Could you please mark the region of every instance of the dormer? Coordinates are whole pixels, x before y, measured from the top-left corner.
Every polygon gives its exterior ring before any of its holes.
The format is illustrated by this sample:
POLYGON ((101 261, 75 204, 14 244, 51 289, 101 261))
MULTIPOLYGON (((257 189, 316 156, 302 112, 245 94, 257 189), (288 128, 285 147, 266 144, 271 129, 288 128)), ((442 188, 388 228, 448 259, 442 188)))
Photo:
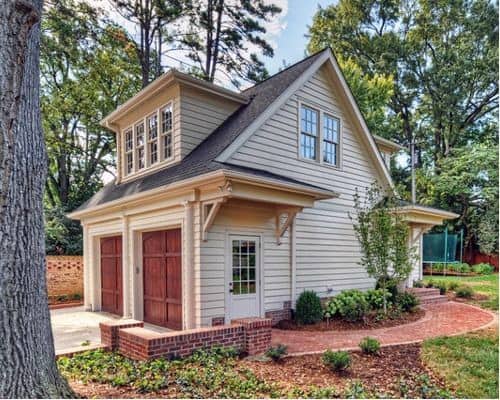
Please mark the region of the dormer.
POLYGON ((382 157, 388 169, 390 169, 390 165, 391 157, 394 154, 406 148, 398 144, 387 139, 381 137, 377 135, 373 135, 375 141, 382 157))
POLYGON ((179 162, 186 156, 243 104, 249 100, 243 95, 195 78, 175 70, 171 70, 147 86, 101 121, 102 125, 116 133, 117 150, 117 183, 124 182, 179 162))

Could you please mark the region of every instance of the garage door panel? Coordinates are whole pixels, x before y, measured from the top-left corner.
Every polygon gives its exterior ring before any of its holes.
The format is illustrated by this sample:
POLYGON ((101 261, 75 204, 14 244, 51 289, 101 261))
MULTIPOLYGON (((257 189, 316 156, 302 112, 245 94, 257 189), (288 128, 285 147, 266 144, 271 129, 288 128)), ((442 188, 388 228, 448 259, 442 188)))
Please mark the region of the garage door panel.
POLYGON ((182 286, 181 251, 182 245, 180 228, 179 229, 143 233, 143 270, 144 292, 144 321, 174 329, 182 329, 182 286))
POLYGON ((100 244, 101 252, 101 310, 119 315, 123 314, 122 276, 122 240, 121 236, 114 236, 116 237, 101 238, 100 244))

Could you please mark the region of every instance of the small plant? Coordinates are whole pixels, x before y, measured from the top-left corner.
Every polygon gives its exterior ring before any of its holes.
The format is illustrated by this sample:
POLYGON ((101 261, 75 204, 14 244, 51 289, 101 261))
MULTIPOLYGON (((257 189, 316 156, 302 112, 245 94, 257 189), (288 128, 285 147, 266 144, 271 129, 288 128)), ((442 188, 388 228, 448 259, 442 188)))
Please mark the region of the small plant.
POLYGON ((68 296, 66 295, 60 295, 56 297, 56 300, 59 302, 64 302, 68 301, 68 296))
POLYGON ((275 362, 279 361, 287 355, 287 346, 286 346, 282 344, 278 344, 277 346, 273 346, 268 349, 265 354, 275 362))
MULTIPOLYGON (((390 294, 393 299, 397 297, 398 291, 398 284, 395 280, 387 278, 386 285, 386 289, 390 294)), ((381 280, 377 281, 375 289, 377 290, 381 289, 382 285, 381 280)))
POLYGON ((457 281, 452 281, 448 282, 448 290, 453 291, 457 289, 460 285, 461 284, 457 281))
POLYGON ((425 284, 425 287, 428 288, 433 288, 436 284, 437 283, 433 280, 432 279, 428 280, 425 284))
POLYGON ((403 292, 398 295, 396 302, 399 307, 404 311, 408 312, 410 311, 414 311, 419 304, 419 300, 416 296, 412 294, 407 292, 403 292))
POLYGON ((380 343, 377 339, 370 337, 366 337, 362 339, 362 340, 359 344, 359 346, 363 352, 363 353, 368 354, 377 354, 380 348, 380 343))
POLYGON ((416 281, 413 282, 413 287, 418 288, 423 288, 424 286, 424 282, 420 280, 416 281))
POLYGON ((392 305, 391 304, 391 300, 393 297, 391 293, 386 289, 373 289, 365 292, 365 297, 371 309, 376 310, 383 309, 384 301, 384 295, 388 306, 392 305))
POLYGON ((349 353, 345 351, 337 351, 327 350, 323 355, 323 362, 330 370, 335 371, 344 371, 350 366, 351 362, 351 358, 349 353))
POLYGON ((296 306, 296 311, 295 316, 297 323, 302 324, 313 324, 319 321, 323 318, 323 312, 320 299, 318 295, 313 291, 303 291, 300 295, 297 301, 296 306))
POLYGON ((71 301, 72 300, 78 301, 82 299, 82 295, 79 293, 73 293, 70 297, 71 301))
POLYGON ((447 287, 446 282, 438 282, 436 286, 439 290, 440 291, 440 295, 445 295, 447 290, 447 287))
POLYGON ((472 266, 472 271, 475 273, 483 275, 488 275, 493 273, 494 269, 490 264, 485 263, 482 263, 472 266))
POLYGON ((88 340, 83 341, 80 345, 83 346, 88 346, 92 343, 88 340))
POLYGON ((474 293, 473 289, 469 286, 465 285, 461 285, 463 286, 458 287, 455 291, 457 297, 469 299, 472 298, 472 297, 474 293))

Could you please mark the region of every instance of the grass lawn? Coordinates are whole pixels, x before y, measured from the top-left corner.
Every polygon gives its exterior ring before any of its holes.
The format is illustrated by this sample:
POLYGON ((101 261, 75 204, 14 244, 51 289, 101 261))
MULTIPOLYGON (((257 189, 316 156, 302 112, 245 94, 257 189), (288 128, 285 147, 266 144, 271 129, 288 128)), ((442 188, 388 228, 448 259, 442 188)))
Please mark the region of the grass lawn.
POLYGON ((422 356, 424 363, 447 382, 454 390, 457 397, 468 398, 499 398, 498 383, 499 366, 498 329, 495 328, 454 337, 447 337, 428 340, 422 346, 422 356))
POLYGON ((424 282, 431 280, 435 282, 449 282, 454 281, 466 285, 471 286, 475 292, 481 295, 488 296, 488 298, 484 300, 472 300, 472 302, 477 304, 482 307, 491 309, 498 310, 499 294, 499 280, 498 274, 494 274, 490 275, 485 275, 468 277, 464 276, 424 276, 424 282))

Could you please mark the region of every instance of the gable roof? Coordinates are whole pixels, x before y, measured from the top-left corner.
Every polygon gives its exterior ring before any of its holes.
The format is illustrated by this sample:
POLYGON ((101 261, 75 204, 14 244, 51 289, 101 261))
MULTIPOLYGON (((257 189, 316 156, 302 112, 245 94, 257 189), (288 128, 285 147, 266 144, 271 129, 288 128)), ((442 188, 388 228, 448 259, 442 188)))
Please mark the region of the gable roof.
MULTIPOLYGON (((247 137, 293 94, 322 65, 329 60, 341 76, 341 73, 330 49, 327 48, 287 68, 241 93, 248 99, 247 103, 243 104, 204 140, 183 159, 178 164, 172 165, 130 181, 117 184, 111 182, 78 208, 72 214, 110 202, 128 196, 144 192, 197 176, 220 170, 238 171, 258 177, 268 178, 296 184, 313 189, 328 191, 322 188, 266 171, 229 164, 227 161, 230 155, 246 141, 247 137)), ((373 138, 369 132, 343 76, 339 77, 345 86, 354 108, 361 121, 366 140, 371 146, 379 166, 391 187, 392 181, 375 143, 373 138)))

